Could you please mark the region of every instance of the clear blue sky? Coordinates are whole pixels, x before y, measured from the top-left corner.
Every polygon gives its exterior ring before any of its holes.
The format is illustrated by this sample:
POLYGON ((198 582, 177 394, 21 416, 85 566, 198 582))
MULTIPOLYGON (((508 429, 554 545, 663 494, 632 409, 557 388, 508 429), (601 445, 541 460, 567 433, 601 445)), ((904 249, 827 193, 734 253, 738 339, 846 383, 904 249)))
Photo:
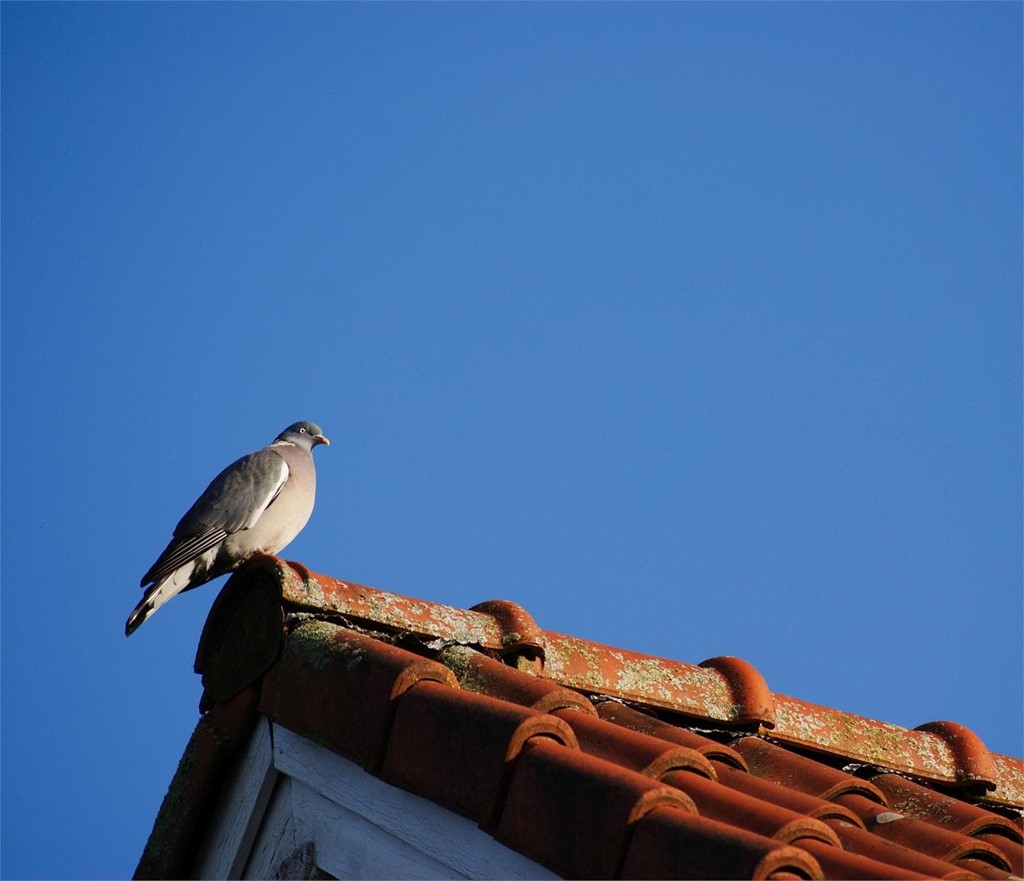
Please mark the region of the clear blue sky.
POLYGON ((131 874, 198 713, 194 648, 219 582, 172 601, 128 641, 121 630, 145 572, 182 513, 220 468, 300 418, 319 422, 334 443, 317 451, 320 485, 314 519, 286 553, 317 571, 460 607, 496 597, 523 603, 542 627, 689 662, 733 654, 758 666, 774 691, 909 727, 944 718, 970 725, 993 750, 1022 755, 1021 3, 823 4, 2 4, 3 268, 2 875, 11 878, 117 878, 131 874))

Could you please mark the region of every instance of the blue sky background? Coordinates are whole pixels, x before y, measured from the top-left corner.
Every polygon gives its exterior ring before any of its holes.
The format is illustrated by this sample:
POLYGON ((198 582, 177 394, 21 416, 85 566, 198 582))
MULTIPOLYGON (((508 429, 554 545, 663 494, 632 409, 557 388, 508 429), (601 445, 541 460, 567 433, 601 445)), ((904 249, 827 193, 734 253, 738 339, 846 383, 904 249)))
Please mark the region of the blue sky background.
POLYGON ((174 600, 128 641, 121 630, 145 572, 188 505, 222 467, 299 418, 319 421, 334 443, 317 451, 320 496, 312 521, 286 553, 317 571, 460 607, 496 597, 520 602, 546 628, 692 663, 730 653, 757 665, 774 691, 909 727, 942 718, 966 723, 994 750, 1022 756, 1021 412, 1021 4, 982 3, 477 5, 2 4, 3 314, 2 875, 13 878, 130 876, 196 719, 200 684, 191 667, 200 630, 220 582, 174 600))

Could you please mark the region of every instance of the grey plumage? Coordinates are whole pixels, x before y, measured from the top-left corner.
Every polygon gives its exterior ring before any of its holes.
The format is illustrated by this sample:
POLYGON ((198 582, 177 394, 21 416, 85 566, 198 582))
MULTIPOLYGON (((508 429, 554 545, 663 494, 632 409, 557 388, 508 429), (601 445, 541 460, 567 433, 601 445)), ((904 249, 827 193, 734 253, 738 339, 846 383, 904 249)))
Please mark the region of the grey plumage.
POLYGON ((140 581, 147 592, 126 621, 126 636, 134 632, 154 611, 178 593, 192 589, 230 571, 257 553, 275 554, 287 546, 304 527, 312 512, 315 498, 315 470, 311 450, 319 444, 329 444, 320 427, 311 422, 298 422, 288 427, 269 446, 238 459, 218 475, 179 521, 170 543, 140 581))

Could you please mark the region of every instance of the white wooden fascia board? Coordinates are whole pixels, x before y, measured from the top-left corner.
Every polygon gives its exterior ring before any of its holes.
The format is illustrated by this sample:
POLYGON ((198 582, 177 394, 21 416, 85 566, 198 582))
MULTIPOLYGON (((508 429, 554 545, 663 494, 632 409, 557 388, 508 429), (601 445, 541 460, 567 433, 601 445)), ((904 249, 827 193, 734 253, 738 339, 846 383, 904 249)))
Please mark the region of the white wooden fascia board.
POLYGON ((279 776, 268 806, 241 875, 242 879, 270 879, 275 877, 278 868, 305 840, 296 830, 291 795, 292 782, 287 776, 279 776))
POLYGON ((240 879, 247 858, 260 826, 278 774, 274 767, 270 722, 260 716, 243 753, 223 784, 219 801, 212 812, 210 824, 203 837, 194 865, 194 877, 202 879, 240 879))
POLYGON ((467 877, 377 825, 315 792, 295 779, 291 779, 290 784, 295 839, 301 843, 312 841, 316 865, 337 879, 357 878, 363 881, 442 881, 467 877))
MULTIPOLYGON (((273 725, 273 761, 277 770, 342 808, 378 827, 464 877, 483 879, 556 879, 560 876, 501 844, 471 821, 428 800, 390 785, 366 772, 354 763, 278 725, 273 725)), ((317 840, 318 853, 322 842, 317 840)))

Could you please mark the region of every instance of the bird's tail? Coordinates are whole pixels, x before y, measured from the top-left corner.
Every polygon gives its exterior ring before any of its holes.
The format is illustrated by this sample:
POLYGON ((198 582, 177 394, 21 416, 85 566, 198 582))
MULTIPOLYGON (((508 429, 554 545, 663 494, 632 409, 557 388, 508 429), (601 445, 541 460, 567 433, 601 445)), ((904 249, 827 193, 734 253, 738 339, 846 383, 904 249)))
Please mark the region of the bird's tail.
POLYGON ((188 586, 188 573, 183 577, 180 569, 148 588, 143 598, 128 617, 125 626, 125 633, 128 637, 139 627, 161 606, 188 586))

